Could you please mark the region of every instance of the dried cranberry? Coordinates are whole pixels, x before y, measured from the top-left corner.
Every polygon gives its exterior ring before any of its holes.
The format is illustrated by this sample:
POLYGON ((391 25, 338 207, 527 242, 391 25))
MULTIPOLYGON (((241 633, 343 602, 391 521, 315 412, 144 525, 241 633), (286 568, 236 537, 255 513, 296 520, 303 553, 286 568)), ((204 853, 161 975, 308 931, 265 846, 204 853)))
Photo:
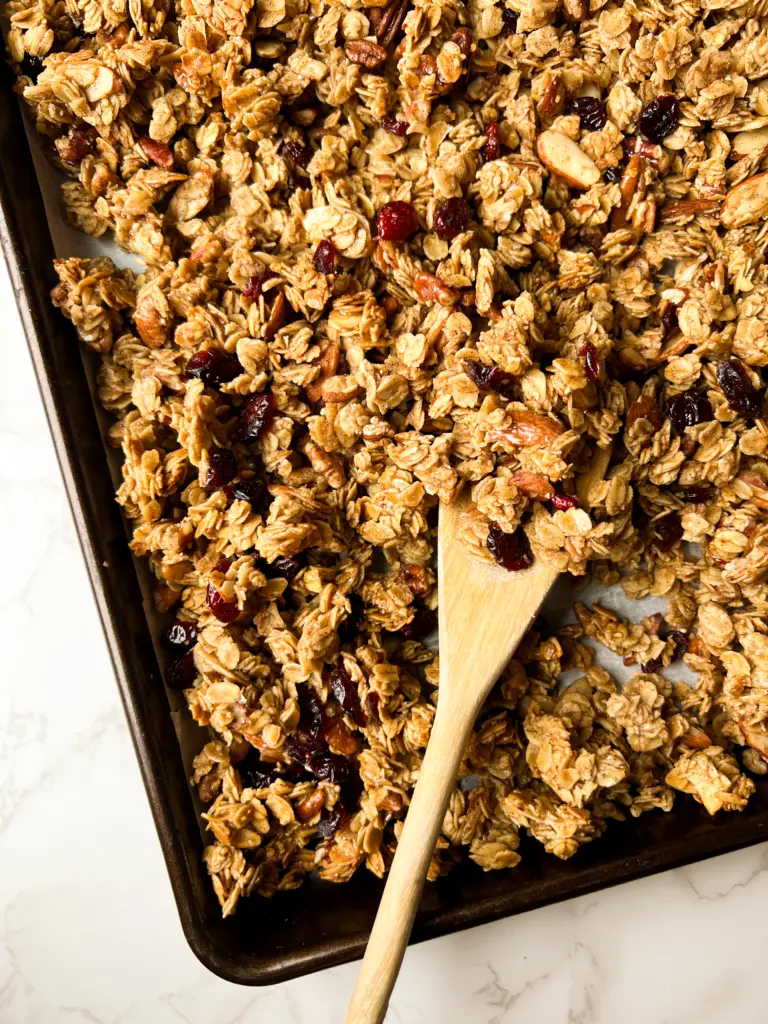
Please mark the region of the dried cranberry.
POLYGON ((470 208, 466 201, 459 197, 453 197, 439 203, 434 216, 434 230, 441 239, 450 240, 465 230, 470 216, 470 208))
POLYGON ((257 441, 265 429, 269 428, 276 414, 276 407, 274 399, 271 393, 261 393, 249 397, 243 404, 240 410, 240 440, 246 443, 257 441))
POLYGON ((717 367, 717 380, 730 408, 737 413, 747 418, 760 418, 763 410, 763 394, 754 387, 743 365, 739 361, 732 359, 727 361, 720 362, 717 367))
POLYGON ((409 122, 395 119, 384 115, 381 119, 380 125, 383 129, 392 134, 402 137, 406 135, 410 126, 409 122))
POLYGON ((503 3, 496 3, 496 7, 501 9, 503 25, 501 35, 505 38, 516 33, 519 16, 518 12, 511 10, 503 3))
POLYGON ((663 333, 663 340, 665 341, 679 330, 679 305, 675 303, 670 302, 666 307, 661 317, 663 333))
POLYGON ((709 487, 705 486, 694 486, 686 489, 681 492, 681 499, 687 503, 704 503, 709 501, 711 496, 711 491, 709 487))
POLYGON ((490 366, 474 360, 465 359, 464 364, 466 374, 480 390, 494 391, 506 397, 512 397, 515 383, 515 376, 497 366, 490 366))
POLYGON ((297 141, 290 140, 283 146, 283 153, 292 160, 295 165, 305 169, 307 168, 313 156, 313 151, 311 146, 302 144, 297 141))
POLYGON ((483 148, 483 154, 486 161, 489 162, 498 159, 500 155, 500 139, 498 122, 492 121, 486 127, 486 142, 483 148))
POLYGON ((569 115, 575 114, 579 116, 581 128, 590 131, 601 131, 607 123, 607 115, 603 103, 599 98, 592 96, 570 98, 566 103, 565 112, 569 115))
POLYGON ((675 130, 678 125, 680 117, 680 103, 673 94, 661 94, 644 107, 640 115, 639 124, 642 134, 654 143, 661 143, 665 137, 675 130))
POLYGON ((359 725, 363 725, 365 721, 362 711, 357 687, 350 676, 345 667, 343 661, 339 660, 331 672, 329 682, 331 691, 338 702, 345 711, 351 714, 359 725))
POLYGON ((349 593, 346 596, 351 608, 351 612, 340 624, 338 628, 339 636, 342 643, 351 642, 360 629, 365 613, 365 604, 362 598, 356 593, 349 593))
POLYGON ((277 277, 277 274, 269 270, 264 270, 258 274, 248 278, 247 282, 242 294, 245 298, 258 299, 263 293, 263 287, 269 281, 277 277))
POLYGON ((420 641, 437 627, 437 616, 435 611, 423 608, 416 611, 412 620, 401 628, 397 634, 401 639, 415 641, 420 641))
POLYGON ((279 556, 268 566, 271 570, 272 574, 290 581, 295 578, 304 566, 304 562, 297 557, 279 556))
POLYGON ((25 76, 31 79, 33 83, 37 82, 38 77, 44 69, 44 64, 42 58, 25 53, 20 64, 20 73, 25 76))
POLYGON ((225 599, 213 584, 209 583, 206 592, 206 603, 209 609, 216 618, 225 623, 230 623, 234 621, 240 613, 236 602, 229 601, 225 599))
POLYGON ((497 523, 492 522, 490 526, 487 541, 487 547, 497 563, 508 571, 519 571, 529 568, 533 562, 533 557, 527 536, 521 525, 512 533, 505 533, 497 523))
POLYGON ((192 354, 186 365, 186 372, 189 376, 201 379, 208 387, 219 388, 223 384, 230 382, 243 372, 243 368, 236 355, 230 353, 220 348, 212 348, 192 354))
POLYGON ((586 376, 588 380, 595 381, 599 379, 600 371, 598 355, 595 345, 591 342, 587 342, 579 349, 579 356, 584 359, 586 376))
POLYGON ((578 507, 579 503, 579 499, 575 496, 562 493, 556 493, 551 500, 556 509, 560 511, 566 511, 572 508, 578 507))
POLYGON ((237 766, 243 786, 255 789, 265 789, 279 777, 276 766, 262 761, 256 748, 252 747, 237 766))
POLYGON ((691 426, 710 421, 715 417, 709 399, 705 395, 690 390, 673 396, 667 402, 666 411, 673 426, 678 434, 682 434, 685 428, 691 426))
POLYGON ((207 488, 218 489, 231 481, 237 473, 237 463, 231 450, 217 447, 212 450, 209 459, 209 467, 202 481, 203 486, 207 488))
POLYGON ((218 559, 213 570, 225 574, 234 562, 234 556, 229 556, 221 555, 218 559))
POLYGON ((415 208, 410 203, 403 201, 392 201, 384 205, 378 213, 376 219, 376 230, 379 238, 386 241, 404 241, 416 231, 418 226, 415 208))
POLYGON ((642 671, 648 673, 655 673, 662 667, 663 661, 661 655, 651 659, 647 662, 641 665, 642 671))
POLYGON ((175 647, 182 646, 186 647, 195 641, 197 634, 197 628, 195 623, 183 622, 177 621, 165 630, 164 634, 164 638, 167 643, 175 647))
POLYGON ((682 539, 684 533, 679 514, 676 512, 670 512, 657 519, 652 523, 652 527, 659 549, 666 552, 682 539))
POLYGON ((326 839, 332 837, 345 819, 346 815, 343 809, 338 805, 329 811, 324 808, 320 819, 316 826, 317 831, 321 837, 326 839))
POLYGON ((264 484, 258 480, 253 478, 246 481, 239 481, 234 484, 232 488, 232 498, 241 501, 245 501, 249 503, 253 510, 260 510, 266 503, 269 496, 268 492, 264 484))
POLYGON ((609 183, 619 183, 623 177, 623 173, 620 167, 607 167, 603 174, 604 180, 609 183))
POLYGON ((167 685, 173 688, 181 690, 191 688, 194 684, 197 674, 194 661, 194 652, 189 650, 169 666, 167 673, 167 685))
POLYGON ((689 643, 689 635, 681 630, 670 631, 668 639, 673 641, 672 661, 677 661, 687 652, 689 643))
POLYGON ((319 243, 313 255, 313 263, 315 270, 319 273, 329 275, 335 273, 335 261, 337 254, 336 247, 332 241, 325 239, 319 243))

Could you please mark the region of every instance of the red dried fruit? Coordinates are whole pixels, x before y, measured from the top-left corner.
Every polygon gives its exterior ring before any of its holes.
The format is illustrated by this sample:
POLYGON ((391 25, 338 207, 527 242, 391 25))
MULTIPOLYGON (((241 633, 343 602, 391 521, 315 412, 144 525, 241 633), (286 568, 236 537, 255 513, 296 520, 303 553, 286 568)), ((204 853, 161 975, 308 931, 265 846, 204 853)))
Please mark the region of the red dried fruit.
POLYGON ((223 384, 230 382, 243 372, 243 368, 236 356, 220 348, 211 348, 193 354, 188 361, 185 369, 188 376, 201 379, 209 387, 218 388, 223 384))
POLYGON ((661 143, 664 138, 676 129, 680 118, 680 103, 673 94, 661 94, 644 107, 640 115, 639 126, 642 134, 655 143, 661 143))
POLYGON ((351 642, 359 631, 365 614, 365 604, 362 598, 356 593, 348 593, 346 596, 351 608, 351 612, 341 623, 338 629, 340 639, 342 643, 351 642))
POLYGON ((231 481, 237 473, 237 465, 234 455, 229 449, 219 448, 213 448, 209 458, 209 468, 206 472, 201 482, 205 488, 218 489, 231 481))
POLYGON ((711 491, 709 487, 705 486, 689 487, 682 491, 680 496, 683 501, 687 503, 704 503, 709 501, 711 497, 711 491))
POLYGON ((329 683, 331 691, 338 702, 344 710, 353 716, 359 725, 363 725, 365 721, 360 703, 358 689, 346 669, 342 660, 339 660, 330 674, 329 683))
POLYGON ((505 533, 497 523, 492 522, 489 529, 487 541, 487 547, 498 564, 508 571, 519 571, 529 568, 533 562, 533 556, 527 536, 521 525, 512 533, 505 533))
POLYGON ((264 270, 258 274, 248 278, 247 282, 242 294, 245 298, 258 299, 263 293, 263 287, 268 281, 277 277, 277 274, 269 270, 264 270))
POLYGON ((588 380, 595 381, 599 379, 600 373, 599 361, 596 348, 592 342, 587 342, 579 349, 579 356, 585 360, 585 371, 588 380))
POLYGON ((552 498, 552 503, 558 511, 565 511, 579 506, 579 499, 575 496, 562 493, 556 493, 552 498))
POLYGON ((435 611, 426 608, 422 608, 417 610, 412 621, 406 624, 396 633, 401 639, 415 641, 420 641, 437 627, 437 616, 435 611))
POLYGON ((304 169, 308 167, 313 155, 313 148, 309 145, 304 145, 294 140, 290 140, 283 145, 283 154, 292 160, 295 165, 304 169))
POLYGON ((565 113, 569 115, 575 114, 579 116, 581 128, 590 131, 601 131, 605 126, 608 119, 603 103, 598 97, 589 96, 575 97, 568 100, 565 107, 565 113))
POLYGON ((187 647, 195 641, 197 634, 197 628, 195 623, 181 622, 177 621, 165 630, 163 635, 166 642, 172 646, 177 647, 182 646, 187 647))
POLYGON ((389 133, 402 137, 406 136, 410 126, 409 122, 395 119, 385 115, 380 122, 382 128, 389 133))
POLYGON ((209 609, 216 618, 225 623, 230 623, 234 621, 240 613, 236 602, 226 600, 212 583, 209 582, 206 593, 206 603, 209 609))
POLYGON ((252 506, 252 510, 257 511, 261 510, 268 502, 269 498, 269 494, 264 484, 260 481, 254 478, 246 481, 239 481, 232 486, 231 491, 231 495, 232 499, 248 502, 252 506))
POLYGON ((279 556, 269 566, 271 570, 272 574, 290 581, 295 578, 304 566, 304 562, 297 557, 279 556))
POLYGON ((604 180, 609 183, 618 183, 622 180, 623 172, 620 167, 607 167, 603 173, 604 180))
POLYGON ((684 533, 678 512, 670 512, 657 519, 652 523, 653 532, 660 550, 665 551, 669 550, 682 539, 684 533))
POLYGON ((316 827, 318 834, 325 839, 332 837, 346 818, 346 812, 339 806, 335 806, 331 811, 324 810, 316 827))
POLYGON ((519 13, 508 8, 503 2, 494 5, 501 10, 503 25, 501 35, 505 38, 517 33, 517 26, 519 17, 519 13))
POLYGON ((737 360, 733 359, 718 363, 716 375, 718 383, 724 394, 730 408, 735 412, 747 418, 758 418, 762 416, 764 401, 764 395, 754 387, 743 364, 737 360))
POLYGON ((451 240, 465 230, 470 217, 470 207, 462 197, 454 197, 441 202, 437 206, 434 217, 434 230, 441 239, 451 240))
POLYGON ((465 359, 464 364, 466 374, 480 390, 494 391, 506 397, 512 398, 516 379, 511 373, 502 370, 497 366, 490 366, 471 359, 465 359))
POLYGON ((20 74, 31 79, 33 83, 37 83, 37 78, 44 69, 44 63, 42 58, 25 53, 20 63, 20 74))
POLYGON ((226 573, 229 569, 235 560, 233 556, 229 556, 221 555, 218 559, 214 567, 214 570, 221 573, 226 573))
POLYGON ((689 643, 689 635, 685 632, 678 630, 670 632, 668 638, 673 641, 672 661, 678 661, 687 652, 689 643))
POLYGON ((711 404, 705 395, 690 390, 673 396, 667 401, 666 412, 673 426, 678 434, 682 434, 686 427, 713 420, 714 416, 711 404))
POLYGON ((322 274, 329 275, 335 273, 335 261, 337 254, 337 250, 332 240, 324 239, 318 245, 313 255, 313 264, 316 271, 322 274))
POLYGON ((240 439, 245 443, 256 442, 263 432, 271 425, 276 413, 276 407, 274 399, 271 393, 261 393, 249 397, 242 405, 240 411, 240 439))
POLYGON ((500 155, 500 139, 498 122, 492 121, 486 126, 486 142, 483 148, 483 154, 486 161, 489 162, 498 159, 500 155))
POLYGON ((663 330, 662 340, 665 341, 679 330, 679 305, 675 303, 670 302, 666 307, 661 317, 661 321, 663 330))
POLYGON ((383 240, 400 242, 406 240, 416 231, 418 226, 415 208, 410 203, 403 201, 392 201, 384 205, 378 213, 376 219, 376 226, 378 237, 383 240))
POLYGON ((167 672, 166 679, 168 686, 172 688, 181 690, 191 688, 194 684, 197 673, 194 662, 194 654, 191 649, 184 654, 170 665, 167 672))
POLYGON ((256 748, 251 747, 243 759, 238 763, 237 767, 243 786, 255 789, 265 789, 273 782, 280 777, 276 765, 262 761, 256 748))

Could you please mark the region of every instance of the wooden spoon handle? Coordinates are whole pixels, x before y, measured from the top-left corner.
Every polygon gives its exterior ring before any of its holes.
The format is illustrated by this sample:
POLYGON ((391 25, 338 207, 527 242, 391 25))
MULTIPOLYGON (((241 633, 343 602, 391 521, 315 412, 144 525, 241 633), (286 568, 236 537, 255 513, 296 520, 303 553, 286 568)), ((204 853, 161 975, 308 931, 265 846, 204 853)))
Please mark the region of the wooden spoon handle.
POLYGON ((476 701, 470 701, 467 707, 458 703, 439 705, 431 736, 367 947, 356 986, 345 1020, 346 1024, 382 1024, 406 948, 431 858, 438 838, 469 733, 478 709, 476 701))

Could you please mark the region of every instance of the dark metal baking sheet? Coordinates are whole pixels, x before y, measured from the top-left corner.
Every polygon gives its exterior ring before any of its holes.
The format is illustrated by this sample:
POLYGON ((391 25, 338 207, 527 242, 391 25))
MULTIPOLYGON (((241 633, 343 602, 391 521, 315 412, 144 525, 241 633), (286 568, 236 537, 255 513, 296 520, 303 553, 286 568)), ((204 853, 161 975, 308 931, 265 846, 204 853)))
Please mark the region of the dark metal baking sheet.
MULTIPOLYGON (((363 872, 342 887, 311 880, 300 889, 268 900, 257 897, 242 901, 235 916, 224 921, 201 862, 203 839, 153 641, 156 622, 149 600, 145 570, 129 555, 125 525, 115 502, 110 460, 102 436, 104 423, 94 407, 88 378, 94 367, 81 352, 72 327, 52 306, 47 295, 56 281, 52 268, 53 243, 10 74, 0 53, 0 241, 10 272, 69 500, 115 670, 122 699, 186 938, 198 958, 216 975, 241 984, 271 984, 360 957, 381 891, 381 882, 363 872)), ((752 844, 768 838, 768 782, 757 781, 758 791, 743 814, 722 814, 713 819, 692 802, 680 800, 673 813, 652 812, 624 825, 610 825, 606 835, 564 863, 546 854, 537 842, 522 840, 523 863, 515 870, 485 873, 471 863, 462 864, 447 877, 426 888, 411 941, 427 939, 752 844)))

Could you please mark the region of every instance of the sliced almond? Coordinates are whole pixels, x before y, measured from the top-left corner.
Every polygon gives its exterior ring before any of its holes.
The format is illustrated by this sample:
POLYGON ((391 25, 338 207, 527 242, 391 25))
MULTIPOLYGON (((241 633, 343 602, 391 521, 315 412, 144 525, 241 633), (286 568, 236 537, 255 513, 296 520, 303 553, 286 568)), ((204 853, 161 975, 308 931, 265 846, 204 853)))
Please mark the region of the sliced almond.
POLYGON ((768 758, 768 731, 763 727, 747 723, 745 719, 741 718, 739 722, 739 728, 747 743, 756 751, 764 757, 768 758))
POLYGON ((706 214, 714 214, 721 208, 721 200, 703 199, 693 199, 691 200, 683 200, 665 204, 661 209, 660 218, 661 222, 678 221, 690 217, 706 214))
POLYGON ((763 172, 749 178, 737 185, 728 192, 721 213, 722 223, 728 228, 738 228, 758 221, 768 213, 768 172, 763 172))
POLYGON ((586 190, 601 180, 601 174, 596 164, 574 141, 559 132, 549 130, 542 133, 537 139, 537 154, 546 167, 573 187, 586 190))
POLYGON ((768 146, 768 125, 749 131, 742 131, 737 133, 733 138, 731 146, 731 155, 734 159, 752 155, 760 152, 768 146))
POLYGON ((490 444, 499 443, 512 452, 517 448, 552 443, 565 432, 565 428, 557 421, 548 416, 535 413, 528 410, 514 410, 510 415, 511 422, 508 428, 490 430, 487 436, 490 444))

